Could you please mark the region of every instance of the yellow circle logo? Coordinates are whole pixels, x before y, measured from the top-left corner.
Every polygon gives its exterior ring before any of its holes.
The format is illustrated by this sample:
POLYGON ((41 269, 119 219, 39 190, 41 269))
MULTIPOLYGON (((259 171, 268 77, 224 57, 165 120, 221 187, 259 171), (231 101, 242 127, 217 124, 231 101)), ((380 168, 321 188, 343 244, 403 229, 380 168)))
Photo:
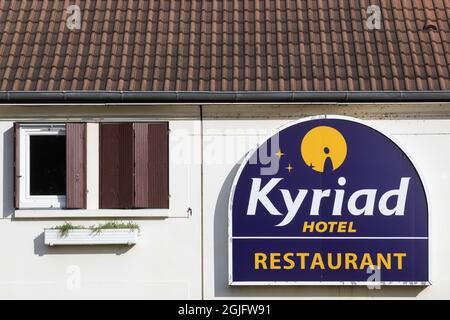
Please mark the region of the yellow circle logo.
POLYGON ((319 126, 310 130, 304 137, 301 143, 301 154, 304 161, 310 168, 318 172, 328 172, 336 170, 342 165, 346 158, 347 152, 347 146, 344 136, 337 130, 328 126, 319 126))

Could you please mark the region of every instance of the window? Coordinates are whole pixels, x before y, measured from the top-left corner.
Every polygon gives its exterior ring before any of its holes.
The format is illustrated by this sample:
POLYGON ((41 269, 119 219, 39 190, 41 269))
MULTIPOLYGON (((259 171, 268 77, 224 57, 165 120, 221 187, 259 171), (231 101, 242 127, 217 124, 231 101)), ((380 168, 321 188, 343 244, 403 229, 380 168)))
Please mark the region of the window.
POLYGON ((100 131, 100 208, 107 209, 158 208, 169 208, 168 165, 168 123, 101 123, 100 131))
POLYGON ((17 124, 15 126, 15 204, 16 208, 85 208, 85 124, 76 123, 66 124, 17 124))
MULTIPOLYGON (((54 134, 42 135, 42 131, 37 134, 30 134, 28 138, 29 148, 28 156, 25 160, 28 173, 27 185, 29 185, 29 194, 32 196, 48 196, 50 195, 65 196, 66 192, 66 141, 65 130, 55 131, 54 134)), ((53 131, 48 131, 49 133, 53 133, 53 131)))
MULTIPOLYGON (((45 124, 15 123, 15 185, 14 189, 15 207, 19 209, 86 209, 86 128, 86 123, 45 124)), ((168 122, 134 123, 100 123, 99 178, 99 209, 169 209, 168 136, 168 122)))

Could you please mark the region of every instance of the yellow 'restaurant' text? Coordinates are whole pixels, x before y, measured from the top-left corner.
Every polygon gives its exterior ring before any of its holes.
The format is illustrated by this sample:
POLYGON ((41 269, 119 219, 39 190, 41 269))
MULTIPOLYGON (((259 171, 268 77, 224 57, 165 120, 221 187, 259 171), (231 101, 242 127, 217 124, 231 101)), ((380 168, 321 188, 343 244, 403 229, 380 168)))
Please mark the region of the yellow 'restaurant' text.
POLYGON ((360 254, 352 253, 329 253, 325 254, 319 253, 291 252, 282 253, 278 252, 266 253, 254 253, 254 270, 290 270, 294 269, 309 270, 319 269, 326 270, 363 270, 369 267, 378 267, 378 269, 395 270, 402 270, 404 267, 404 258, 406 258, 406 253, 364 253, 360 254))

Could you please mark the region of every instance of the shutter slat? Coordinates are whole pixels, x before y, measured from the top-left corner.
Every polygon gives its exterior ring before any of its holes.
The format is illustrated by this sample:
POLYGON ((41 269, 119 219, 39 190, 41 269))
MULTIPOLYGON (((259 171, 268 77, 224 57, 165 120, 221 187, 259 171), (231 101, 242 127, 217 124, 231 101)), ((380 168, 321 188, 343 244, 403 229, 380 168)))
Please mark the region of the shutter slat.
POLYGON ((134 194, 133 171, 134 167, 133 140, 133 127, 132 123, 102 123, 100 126, 100 163, 101 167, 100 172, 100 207, 107 209, 125 209, 133 207, 134 194))
POLYGON ((168 141, 168 122, 163 123, 134 123, 135 135, 135 179, 135 208, 169 208, 169 187, 168 154, 169 150, 168 141))
POLYGON ((66 208, 73 209, 86 209, 86 123, 67 123, 66 126, 66 200, 66 208))
POLYGON ((15 122, 17 123, 14 123, 14 205, 16 209, 18 209, 20 204, 20 123, 15 122))
POLYGON ((148 159, 149 155, 149 145, 148 140, 149 132, 147 123, 134 123, 135 139, 134 143, 135 145, 134 149, 135 151, 135 179, 134 183, 135 187, 135 195, 134 204, 136 208, 147 208, 149 201, 149 185, 148 181, 149 173, 148 159))

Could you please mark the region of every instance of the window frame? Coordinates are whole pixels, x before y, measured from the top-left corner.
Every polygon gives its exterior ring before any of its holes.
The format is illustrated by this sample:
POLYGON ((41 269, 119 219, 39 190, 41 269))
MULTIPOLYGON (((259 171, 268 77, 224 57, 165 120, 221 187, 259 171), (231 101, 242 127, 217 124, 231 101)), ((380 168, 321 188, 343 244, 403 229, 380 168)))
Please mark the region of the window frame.
POLYGON ((36 124, 20 124, 19 131, 19 168, 20 176, 19 208, 29 209, 34 208, 39 208, 62 209, 66 207, 66 199, 67 195, 31 195, 30 192, 30 136, 55 136, 62 135, 66 136, 66 125, 61 123, 45 124, 38 123, 36 124))

